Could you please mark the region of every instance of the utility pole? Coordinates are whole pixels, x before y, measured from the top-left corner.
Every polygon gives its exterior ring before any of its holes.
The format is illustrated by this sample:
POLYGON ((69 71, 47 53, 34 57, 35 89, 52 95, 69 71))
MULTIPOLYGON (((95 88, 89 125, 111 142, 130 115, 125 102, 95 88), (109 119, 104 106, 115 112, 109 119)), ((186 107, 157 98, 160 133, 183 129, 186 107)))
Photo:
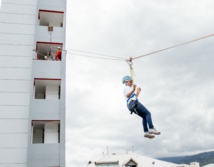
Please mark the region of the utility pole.
POLYGON ((152 162, 153 167, 154 167, 155 163, 156 162, 152 162))

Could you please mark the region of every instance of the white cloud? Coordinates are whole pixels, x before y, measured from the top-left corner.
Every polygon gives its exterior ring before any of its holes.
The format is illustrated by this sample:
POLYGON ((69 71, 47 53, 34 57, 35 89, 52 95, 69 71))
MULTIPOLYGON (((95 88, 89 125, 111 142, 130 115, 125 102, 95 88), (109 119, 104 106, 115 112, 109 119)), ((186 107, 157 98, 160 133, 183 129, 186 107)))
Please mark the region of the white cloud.
MULTIPOLYGON (((67 55, 67 166, 84 166, 89 161, 100 157, 108 145, 110 152, 124 152, 134 146, 136 152, 155 157, 190 154, 212 149, 214 137, 213 130, 214 124, 212 120, 214 107, 212 99, 214 95, 213 62, 213 37, 202 41, 133 61, 137 82, 143 89, 139 100, 151 111, 155 125, 163 134, 150 142, 143 138, 143 132, 140 118, 134 115, 130 115, 125 103, 121 81, 121 77, 130 73, 126 62, 95 59, 71 55, 67 55)), ((127 58, 131 56, 138 56, 146 53, 213 33, 213 22, 214 12, 212 8, 214 2, 210 0, 205 1, 181 0, 172 1, 168 0, 163 1, 117 0, 80 0, 76 1, 68 1, 67 26, 67 48, 70 48, 107 54, 127 58)))

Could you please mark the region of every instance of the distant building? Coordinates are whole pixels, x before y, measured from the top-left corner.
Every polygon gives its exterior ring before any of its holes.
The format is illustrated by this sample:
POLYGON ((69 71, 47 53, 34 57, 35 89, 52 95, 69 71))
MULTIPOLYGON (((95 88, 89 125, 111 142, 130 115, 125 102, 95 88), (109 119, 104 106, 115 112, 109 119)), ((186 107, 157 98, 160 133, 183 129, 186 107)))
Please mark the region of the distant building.
POLYGON ((209 164, 204 166, 202 167, 214 167, 214 164, 209 164))
POLYGON ((137 154, 114 154, 110 155, 106 155, 104 156, 98 160, 93 162, 94 161, 89 161, 87 165, 87 167, 200 167, 199 163, 195 162, 190 164, 191 165, 180 165, 163 161, 151 158, 137 154))
POLYGON ((197 162, 193 162, 188 165, 186 164, 181 164, 175 167, 200 167, 200 164, 197 162))

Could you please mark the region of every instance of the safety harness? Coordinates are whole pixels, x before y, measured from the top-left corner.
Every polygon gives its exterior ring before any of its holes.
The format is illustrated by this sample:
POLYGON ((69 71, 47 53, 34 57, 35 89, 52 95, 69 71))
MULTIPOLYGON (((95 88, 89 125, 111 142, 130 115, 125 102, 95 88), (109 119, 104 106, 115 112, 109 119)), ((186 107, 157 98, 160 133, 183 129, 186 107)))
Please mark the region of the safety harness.
POLYGON ((134 113, 133 112, 137 114, 138 114, 136 110, 137 104, 137 100, 134 100, 128 101, 135 96, 137 95, 134 93, 127 99, 127 103, 129 110, 130 108, 130 114, 134 113))
POLYGON ((134 93, 127 99, 127 105, 129 102, 129 100, 135 96, 137 95, 134 93))

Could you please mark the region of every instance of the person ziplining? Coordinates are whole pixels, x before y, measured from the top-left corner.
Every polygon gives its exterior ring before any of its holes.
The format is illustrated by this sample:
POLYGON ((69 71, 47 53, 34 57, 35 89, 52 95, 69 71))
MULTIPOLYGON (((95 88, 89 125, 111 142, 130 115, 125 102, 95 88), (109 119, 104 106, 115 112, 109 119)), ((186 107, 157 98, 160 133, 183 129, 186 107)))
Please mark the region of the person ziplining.
POLYGON ((83 56, 93 58, 103 59, 112 60, 125 61, 129 64, 130 68, 130 72, 131 76, 124 76, 122 79, 122 83, 125 84, 124 90, 124 94, 126 101, 128 110, 132 113, 134 113, 140 117, 142 118, 142 123, 144 131, 144 137, 147 138, 152 139, 156 136, 154 135, 159 135, 162 133, 158 131, 157 131, 154 126, 152 120, 151 114, 143 104, 139 102, 138 97, 142 89, 133 83, 134 72, 132 66, 132 61, 143 57, 167 50, 184 45, 198 41, 207 38, 214 36, 214 34, 209 34, 211 35, 206 36, 196 39, 186 42, 156 51, 146 54, 137 57, 129 58, 128 60, 120 57, 111 56, 97 53, 82 51, 71 49, 67 49, 76 52, 84 53, 83 54, 75 53, 71 53, 71 54, 79 56, 83 56), (85 53, 89 54, 91 55, 85 55, 85 53))
POLYGON ((157 131, 154 127, 152 120, 151 113, 139 102, 138 97, 141 91, 141 88, 134 84, 133 85, 133 81, 132 77, 128 76, 124 76, 122 79, 122 83, 125 84, 124 90, 124 94, 127 104, 127 106, 132 115, 132 113, 134 113, 142 118, 142 122, 144 131, 144 137, 149 138, 151 139, 155 137, 154 135, 160 135, 161 133, 157 131), (148 128, 149 126, 149 130, 148 128))
POLYGON ((130 114, 134 113, 140 117, 142 118, 142 122, 144 133, 144 137, 147 138, 152 139, 156 136, 154 135, 160 135, 161 133, 155 129, 154 125, 153 124, 151 113, 148 110, 140 101, 139 103, 138 97, 141 92, 141 88, 134 84, 134 71, 132 65, 133 67, 133 61, 132 63, 133 58, 131 56, 127 61, 128 64, 130 68, 130 75, 132 76, 124 76, 122 79, 122 83, 125 84, 124 91, 124 95, 127 105, 128 110, 132 113, 130 114))

